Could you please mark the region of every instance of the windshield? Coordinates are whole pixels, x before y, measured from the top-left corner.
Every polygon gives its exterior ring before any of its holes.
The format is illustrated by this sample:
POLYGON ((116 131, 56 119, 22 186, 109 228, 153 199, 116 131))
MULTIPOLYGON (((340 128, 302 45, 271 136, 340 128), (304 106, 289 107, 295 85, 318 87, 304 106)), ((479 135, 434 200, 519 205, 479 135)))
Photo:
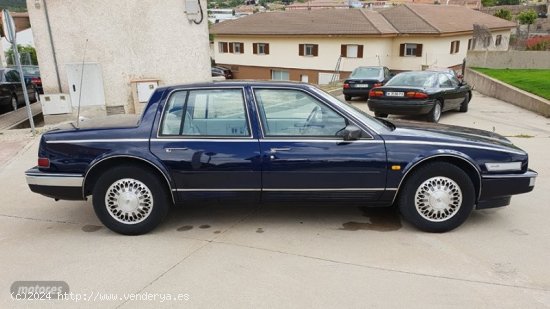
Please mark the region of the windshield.
POLYGON ((360 67, 358 68, 357 68, 351 73, 350 78, 357 78, 362 79, 377 78, 379 77, 381 72, 381 68, 365 67, 360 67))
POLYGON ((367 114, 367 113, 352 105, 341 101, 335 97, 321 89, 315 87, 311 87, 311 89, 324 98, 325 98, 335 105, 341 108, 352 115, 356 118, 363 122, 369 127, 376 132, 387 131, 394 128, 391 128, 383 122, 367 114))
POLYGON ((401 73, 392 78, 385 86, 399 86, 420 87, 433 87, 437 79, 437 74, 430 72, 407 72, 405 73, 401 73))
POLYGON ((39 68, 35 66, 22 66, 22 69, 25 75, 39 75, 40 73, 39 68))

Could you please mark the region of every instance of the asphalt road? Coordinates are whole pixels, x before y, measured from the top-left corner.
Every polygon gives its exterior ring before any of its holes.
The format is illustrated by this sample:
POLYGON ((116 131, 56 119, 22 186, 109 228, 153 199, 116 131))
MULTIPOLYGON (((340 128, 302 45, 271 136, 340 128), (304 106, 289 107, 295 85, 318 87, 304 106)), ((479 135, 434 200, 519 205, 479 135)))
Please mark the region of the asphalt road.
MULTIPOLYGON (((531 193, 514 197, 510 206, 501 209, 476 211, 463 226, 446 234, 431 234, 420 232, 401 220, 393 209, 365 209, 358 205, 340 207, 231 205, 195 206, 174 211, 166 222, 152 233, 137 237, 117 235, 102 227, 95 216, 90 202, 55 201, 29 192, 22 172, 35 164, 37 147, 36 139, 0 170, 0 250, 0 308, 57 306, 66 307, 108 307, 262 308, 368 308, 372 307, 437 308, 550 308, 550 223, 550 166, 547 162, 550 154, 550 120, 508 104, 475 93, 468 113, 445 113, 440 122, 482 128, 504 134, 530 154, 530 167, 540 172, 536 187, 531 193), (13 282, 22 280, 62 280, 70 286, 73 299, 34 301, 11 300, 9 291, 13 282)), ((365 102, 353 101, 364 108, 365 102)))

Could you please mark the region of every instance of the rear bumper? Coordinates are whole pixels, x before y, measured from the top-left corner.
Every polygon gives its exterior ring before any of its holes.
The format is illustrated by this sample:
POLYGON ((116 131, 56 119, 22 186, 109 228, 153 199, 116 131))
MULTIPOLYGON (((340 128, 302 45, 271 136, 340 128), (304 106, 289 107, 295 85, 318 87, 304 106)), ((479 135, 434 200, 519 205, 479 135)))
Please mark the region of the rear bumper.
POLYGON ((412 100, 408 101, 396 100, 385 100, 369 99, 367 103, 370 111, 387 114, 406 115, 415 115, 428 114, 432 109, 434 105, 434 100, 412 100))
POLYGON ((346 95, 353 96, 368 97, 369 95, 369 93, 372 88, 343 88, 343 94, 346 95))
POLYGON ((538 175, 535 171, 529 170, 522 174, 482 175, 482 187, 480 199, 477 205, 477 209, 481 209, 499 207, 509 205, 512 195, 520 194, 529 192, 534 190, 535 180, 538 175))
POLYGON ((55 173, 49 173, 40 171, 37 167, 30 169, 25 172, 27 183, 31 191, 42 195, 56 199, 71 200, 84 200, 82 192, 82 188, 84 177, 79 174, 55 173))

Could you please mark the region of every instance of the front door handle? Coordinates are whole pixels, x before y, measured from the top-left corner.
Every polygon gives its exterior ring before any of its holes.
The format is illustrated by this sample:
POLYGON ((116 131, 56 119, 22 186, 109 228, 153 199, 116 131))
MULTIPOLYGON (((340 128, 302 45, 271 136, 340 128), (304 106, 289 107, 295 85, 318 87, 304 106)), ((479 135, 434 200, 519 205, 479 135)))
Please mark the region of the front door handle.
POLYGON ((169 153, 176 151, 185 151, 189 149, 185 147, 181 148, 165 148, 165 150, 168 154, 169 153))
POLYGON ((292 149, 288 147, 284 148, 271 148, 270 151, 272 153, 280 152, 285 151, 289 151, 292 149))

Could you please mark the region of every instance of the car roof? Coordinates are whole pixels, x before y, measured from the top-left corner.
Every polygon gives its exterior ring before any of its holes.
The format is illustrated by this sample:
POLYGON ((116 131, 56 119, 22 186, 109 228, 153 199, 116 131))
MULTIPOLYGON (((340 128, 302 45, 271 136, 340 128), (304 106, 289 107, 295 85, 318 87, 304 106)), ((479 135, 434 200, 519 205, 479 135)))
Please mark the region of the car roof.
POLYGON ((251 80, 223 80, 219 81, 197 83, 179 84, 166 86, 157 88, 157 89, 162 90, 173 90, 181 88, 193 88, 222 87, 229 87, 233 86, 238 87, 250 86, 263 87, 283 87, 302 88, 304 89, 314 87, 307 83, 295 81, 273 81, 251 80))

